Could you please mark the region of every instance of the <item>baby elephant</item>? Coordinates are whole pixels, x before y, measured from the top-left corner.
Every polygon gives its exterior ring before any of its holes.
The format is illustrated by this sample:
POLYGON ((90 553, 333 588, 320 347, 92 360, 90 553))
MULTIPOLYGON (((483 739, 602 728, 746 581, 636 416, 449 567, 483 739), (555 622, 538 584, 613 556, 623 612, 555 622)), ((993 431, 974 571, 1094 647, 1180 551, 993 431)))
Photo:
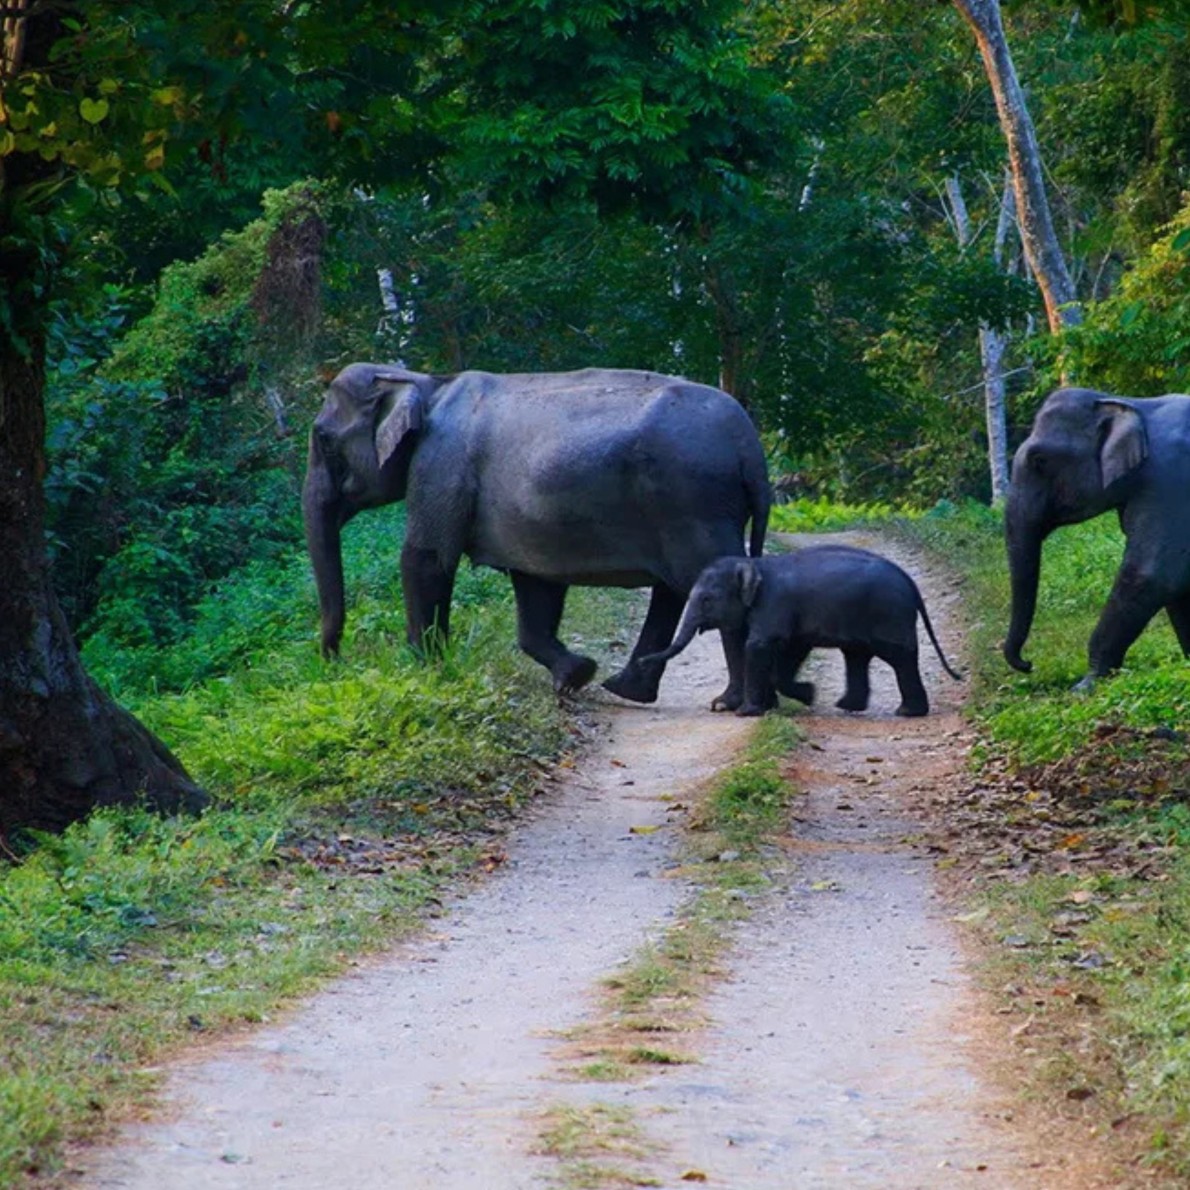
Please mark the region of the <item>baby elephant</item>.
POLYGON ((706 566, 690 593, 675 639, 668 649, 643 660, 668 660, 683 650, 697 633, 710 629, 746 629, 745 679, 742 693, 730 689, 711 706, 715 710, 736 710, 739 715, 759 715, 777 704, 777 691, 808 704, 814 700, 814 684, 795 680, 798 670, 813 647, 840 648, 846 662, 846 691, 836 705, 844 710, 863 711, 870 697, 869 665, 873 655, 887 662, 895 672, 902 699, 897 715, 924 716, 930 707, 918 666, 917 617, 919 613, 941 662, 949 676, 961 680, 943 655, 916 584, 908 574, 886 558, 866 550, 840 545, 819 545, 788 554, 756 558, 722 557, 706 566))

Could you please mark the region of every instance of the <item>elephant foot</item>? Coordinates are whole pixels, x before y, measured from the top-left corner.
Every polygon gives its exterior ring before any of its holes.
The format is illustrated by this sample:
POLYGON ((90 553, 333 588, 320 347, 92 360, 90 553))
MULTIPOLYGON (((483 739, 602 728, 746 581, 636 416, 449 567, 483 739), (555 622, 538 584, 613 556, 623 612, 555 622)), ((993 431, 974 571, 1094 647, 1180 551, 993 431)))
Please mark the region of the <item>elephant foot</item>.
POLYGON ((1088 695, 1094 691, 1097 683, 1097 678, 1095 674, 1088 673, 1071 688, 1071 692, 1078 695, 1088 695))
POLYGON ((602 682, 603 688, 620 697, 637 703, 648 704, 655 702, 657 698, 661 672, 651 673, 631 663, 619 673, 611 676, 602 682))
POLYGON ((727 688, 711 702, 710 708, 712 712, 732 712, 737 710, 744 701, 741 688, 729 683, 727 688))
POLYGON ((595 675, 597 664, 593 659, 576 655, 570 655, 553 668, 554 689, 561 696, 572 694, 588 684, 595 675))
POLYGON ((804 682, 798 681, 781 688, 781 693, 808 706, 812 706, 816 697, 816 688, 813 682, 804 682))
POLYGON ((744 704, 736 709, 735 714, 740 717, 756 717, 763 716, 770 708, 766 706, 758 704, 744 704))
POLYGON ((929 710, 928 703, 923 704, 915 703, 902 703, 896 710, 895 714, 901 717, 911 718, 916 717, 925 717, 929 710))
POLYGON ((846 694, 835 702, 836 708, 846 711, 853 712, 862 712, 866 710, 868 705, 868 698, 846 694))

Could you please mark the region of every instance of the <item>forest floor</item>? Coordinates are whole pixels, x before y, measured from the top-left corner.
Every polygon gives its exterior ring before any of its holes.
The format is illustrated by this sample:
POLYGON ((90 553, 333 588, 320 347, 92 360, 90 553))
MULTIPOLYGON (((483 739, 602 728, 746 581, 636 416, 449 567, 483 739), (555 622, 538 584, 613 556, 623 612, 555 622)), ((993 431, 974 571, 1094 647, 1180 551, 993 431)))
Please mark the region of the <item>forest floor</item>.
MULTIPOLYGON (((114 1147, 71 1154, 72 1183, 86 1187, 448 1190, 704 1184, 737 1190, 964 1187, 1069 1190, 1122 1185, 1080 1133, 1012 1086, 1014 1030, 975 976, 980 957, 958 921, 964 905, 939 889, 928 819, 937 790, 961 781, 971 740, 959 712, 964 689, 945 676, 927 642, 921 668, 935 708, 925 720, 898 720, 891 671, 873 666, 873 706, 861 716, 833 709, 842 685, 842 658, 830 652, 813 659, 819 705, 795 716, 806 737, 786 769, 797 793, 789 825, 767 859, 769 886, 752 896, 699 1006, 699 1026, 679 1039, 683 1061, 650 1065, 630 1080, 588 1079, 574 1061, 575 1031, 606 1012, 604 983, 673 927, 694 891, 681 850, 682 833, 706 783, 745 749, 754 722, 706 710, 725 679, 717 640, 707 634, 670 666, 658 704, 637 708, 595 691, 580 700, 587 745, 572 768, 564 766, 507 841, 505 863, 457 897, 420 937, 390 954, 370 960, 277 1023, 194 1051, 167 1072, 160 1115, 129 1128, 114 1147), (569 1148, 558 1139, 559 1119, 579 1134, 569 1148)), ((953 660, 962 654, 959 588, 947 574, 896 542, 850 535, 896 558, 918 578, 940 638, 953 660)))

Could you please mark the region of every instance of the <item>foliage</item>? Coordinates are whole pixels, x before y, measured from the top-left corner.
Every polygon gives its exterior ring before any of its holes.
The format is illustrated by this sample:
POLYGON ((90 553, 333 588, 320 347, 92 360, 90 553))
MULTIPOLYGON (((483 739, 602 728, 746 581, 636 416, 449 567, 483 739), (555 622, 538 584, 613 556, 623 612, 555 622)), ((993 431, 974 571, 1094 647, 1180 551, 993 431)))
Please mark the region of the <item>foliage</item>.
POLYGON ((744 177, 770 154, 783 100, 769 80, 751 67, 735 0, 712 0, 691 9, 663 0, 604 0, 599 5, 558 0, 529 5, 512 2, 466 3, 458 15, 461 42, 441 41, 433 62, 450 100, 436 107, 436 129, 458 148, 453 159, 461 180, 549 198, 576 192, 592 196, 603 209, 618 209, 636 201, 664 216, 704 217, 742 189, 744 177), (466 98, 467 119, 457 123, 460 101, 466 98))
POLYGON ((821 533, 842 530, 868 522, 883 522, 895 517, 906 518, 921 516, 920 512, 887 504, 873 503, 851 505, 835 503, 825 498, 815 500, 803 499, 775 506, 771 511, 769 525, 771 530, 792 533, 821 533))
POLYGON ((87 636, 99 634, 114 644, 167 645, 181 638, 190 626, 193 606, 213 584, 247 563, 266 563, 299 536, 296 492, 300 461, 296 439, 282 437, 263 394, 267 383, 276 383, 277 359, 264 351, 266 340, 253 299, 270 264, 269 247, 284 227, 317 215, 312 188, 302 185, 265 196, 263 216, 241 232, 226 236, 195 262, 174 264, 163 276, 154 306, 119 339, 128 317, 128 297, 116 288, 88 319, 61 313, 53 325, 47 399, 51 467, 47 481, 48 514, 57 586, 67 612, 87 636))
MULTIPOLYGON (((455 633, 447 655, 433 667, 415 661, 406 651, 392 573, 399 546, 400 514, 392 509, 348 526, 346 566, 354 603, 344 661, 328 665, 317 656, 316 611, 303 561, 294 554, 240 575, 202 614, 198 634, 173 658, 163 648, 114 664, 121 694, 147 722, 169 735, 188 767, 214 793, 216 804, 199 819, 163 819, 140 810, 106 810, 56 836, 31 840, 23 862, 0 871, 0 1104, 0 1184, 13 1184, 24 1171, 54 1169, 64 1138, 80 1138, 125 1112, 148 1088, 140 1069, 198 1032, 256 1019, 341 966, 346 956, 393 941, 452 873, 474 861, 501 821, 531 791, 542 767, 570 743, 565 715, 540 668, 518 654, 507 579, 488 570, 461 573, 455 633), (157 664, 180 693, 155 694, 157 664)), ((579 592, 570 602, 566 630, 582 632, 605 661, 635 606, 623 593, 579 592)), ((96 653, 96 670, 114 661, 115 651, 96 653)))
POLYGON ((1132 396, 1153 396, 1171 392, 1183 392, 1190 388, 1190 205, 1185 206, 1164 233, 1122 277, 1114 293, 1087 309, 1085 324, 1063 335, 1058 345, 1052 373, 1063 372, 1090 386, 1132 396))

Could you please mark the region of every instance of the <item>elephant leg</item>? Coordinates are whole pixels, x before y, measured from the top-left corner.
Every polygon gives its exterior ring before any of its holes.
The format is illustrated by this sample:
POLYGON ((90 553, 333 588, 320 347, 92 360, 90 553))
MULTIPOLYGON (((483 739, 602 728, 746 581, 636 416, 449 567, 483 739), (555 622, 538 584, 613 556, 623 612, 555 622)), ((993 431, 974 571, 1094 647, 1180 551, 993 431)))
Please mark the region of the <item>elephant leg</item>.
POLYGON ((929 699, 921 678, 917 647, 890 647, 878 654, 893 668, 901 695, 901 702, 896 711, 897 715, 905 717, 922 717, 929 713, 929 699))
POLYGON ((1184 655, 1190 656, 1190 593, 1166 603, 1166 610, 1184 655))
POLYGON ((744 700, 735 713, 742 716, 759 716, 777 705, 777 693, 772 681, 777 650, 770 642, 752 640, 746 645, 745 667, 744 700))
POLYGON ((728 670, 728 683, 722 693, 712 700, 711 707, 712 711, 737 711, 745 701, 746 652, 747 629, 742 627, 720 629, 720 638, 728 670))
POLYGON ((550 670, 555 690, 560 694, 568 694, 586 685, 594 675, 597 665, 593 659, 571 653, 557 637, 568 586, 514 570, 510 574, 517 603, 518 644, 524 652, 550 670))
POLYGON ((432 651, 435 639, 440 644, 448 639, 451 602, 456 565, 444 566, 436 551, 414 547, 406 544, 401 553, 402 586, 406 608, 407 638, 411 646, 422 652, 432 651))
POLYGON ((779 693, 799 701, 808 706, 813 704, 816 694, 816 688, 812 682, 797 680, 797 675, 812 647, 799 639, 794 639, 785 648, 777 650, 773 670, 774 685, 779 693))
POLYGON ((664 650, 671 643, 685 604, 685 596, 662 584, 656 584, 653 588, 648 611, 638 639, 628 662, 620 672, 609 677, 601 684, 610 692, 628 700, 643 703, 651 703, 656 701, 660 681, 665 668, 665 662, 640 663, 639 658, 664 650))
POLYGON ((842 650, 845 662, 845 692, 835 705, 840 709, 848 711, 861 712, 866 710, 870 699, 870 681, 869 672, 873 651, 866 649, 849 647, 842 650))
POLYGON ((1101 677, 1121 667, 1127 651, 1160 608, 1167 605, 1168 592, 1125 563, 1118 574, 1109 597, 1090 639, 1088 653, 1090 679, 1101 677))

